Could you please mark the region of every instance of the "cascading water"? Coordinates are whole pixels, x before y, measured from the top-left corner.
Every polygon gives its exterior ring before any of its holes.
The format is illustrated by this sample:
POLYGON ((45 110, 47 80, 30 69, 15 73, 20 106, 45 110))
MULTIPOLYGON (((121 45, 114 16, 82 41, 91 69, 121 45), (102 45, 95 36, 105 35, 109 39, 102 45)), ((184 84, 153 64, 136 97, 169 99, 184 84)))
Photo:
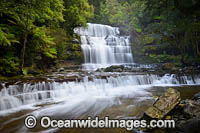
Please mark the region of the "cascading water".
MULTIPOLYGON (((49 79, 37 80, 27 80, 14 83, 5 82, 0 84, 0 127, 3 127, 2 132, 26 132, 33 131, 27 129, 24 125, 24 120, 27 115, 32 115, 38 118, 48 115, 53 119, 83 119, 89 116, 93 117, 98 116, 101 118, 107 116, 111 118, 118 119, 130 118, 140 116, 154 101, 153 95, 154 91, 162 92, 166 86, 171 87, 189 86, 196 87, 193 85, 200 85, 200 75, 189 75, 191 76, 168 74, 162 76, 151 74, 140 75, 130 74, 120 74, 115 73, 107 75, 95 73, 91 73, 86 76, 81 74, 73 80, 67 81, 58 80, 49 75, 49 79), (13 127, 11 129, 6 127, 13 127)), ((50 132, 59 132, 59 128, 54 131, 50 129, 41 129, 41 131, 50 132)), ((59 75, 62 77, 68 77, 65 75, 59 75)), ((40 129, 36 130, 40 132, 40 129)))
MULTIPOLYGON (((145 111, 148 106, 153 104, 154 100, 153 96, 155 91, 161 92, 158 90, 152 90, 157 88, 172 87, 189 86, 200 85, 200 75, 184 75, 166 74, 163 76, 153 74, 125 72, 119 73, 79 72, 75 72, 71 73, 56 73, 39 78, 20 80, 14 83, 12 81, 6 82, 0 84, 0 133, 3 126, 6 129, 1 132, 10 132, 14 131, 23 132, 28 132, 24 125, 24 117, 30 113, 38 118, 45 115, 51 116, 51 118, 60 119, 83 119, 89 116, 93 116, 106 117, 104 115, 118 119, 129 117, 136 117, 145 111), (22 124, 17 124, 22 118, 22 124), (14 127, 11 131, 8 127, 14 127)), ((133 63, 133 59, 128 36, 120 36, 119 29, 109 26, 97 24, 88 24, 88 29, 80 28, 75 29, 76 33, 81 35, 81 45, 84 55, 85 62, 84 69, 96 69, 102 67, 106 67, 111 65, 115 65, 133 63)), ((47 132, 52 132, 51 129, 43 129, 47 132)), ((59 132, 58 128, 53 132, 59 132)))
POLYGON ((83 69, 95 69, 100 68, 107 67, 111 65, 128 64, 133 63, 133 59, 132 52, 129 40, 129 36, 120 36, 120 33, 118 28, 109 26, 108 25, 94 24, 88 23, 88 27, 87 28, 83 28, 81 27, 74 30, 76 34, 79 34, 81 39, 81 46, 84 56, 84 60, 83 69))
MULTIPOLYGON (((146 89, 148 89, 153 86, 162 86, 191 85, 200 84, 200 80, 199 76, 179 76, 166 74, 162 77, 155 75, 137 75, 115 76, 110 76, 105 78, 105 79, 93 77, 94 78, 88 77, 83 77, 82 81, 78 82, 79 81, 63 82, 61 83, 53 81, 49 82, 29 83, 25 83, 17 85, 11 85, 6 88, 3 84, 3 88, 0 92, 0 115, 5 113, 4 111, 8 112, 16 109, 22 107, 26 105, 31 105, 31 106, 39 104, 49 103, 54 103, 62 101, 69 101, 70 99, 70 104, 76 103, 78 99, 82 101, 89 100, 93 100, 94 102, 98 99, 110 99, 111 104, 114 104, 114 98, 127 97, 144 96, 150 94, 146 89)), ((99 103, 102 106, 107 106, 106 104, 102 105, 99 103)))

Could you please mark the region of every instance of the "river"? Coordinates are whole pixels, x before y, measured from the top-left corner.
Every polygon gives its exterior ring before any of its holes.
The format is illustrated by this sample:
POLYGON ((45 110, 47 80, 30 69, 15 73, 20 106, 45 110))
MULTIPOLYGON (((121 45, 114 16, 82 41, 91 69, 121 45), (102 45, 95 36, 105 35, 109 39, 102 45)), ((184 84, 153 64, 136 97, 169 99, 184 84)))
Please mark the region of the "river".
POLYGON ((84 119, 89 116, 93 117, 97 116, 101 118, 108 116, 113 119, 132 119, 139 118, 147 108, 151 106, 155 100, 155 96, 160 96, 170 87, 180 90, 182 98, 191 98, 193 94, 200 91, 200 74, 187 74, 182 73, 178 74, 167 74, 161 75, 150 73, 126 72, 95 72, 96 69, 113 65, 134 64, 129 41, 128 36, 120 36, 118 28, 114 27, 94 24, 89 24, 89 28, 85 30, 80 28, 75 31, 81 35, 81 44, 84 55, 85 62, 82 66, 82 71, 72 72, 60 72, 48 74, 39 77, 25 78, 17 80, 5 81, 0 81, 0 132, 5 133, 12 132, 70 132, 75 133, 84 132, 88 133, 99 132, 104 133, 109 132, 129 132, 124 129, 56 129, 44 129, 38 124, 36 128, 32 129, 27 129, 24 124, 25 117, 29 115, 33 115, 39 119, 43 116, 50 116, 55 119, 84 119))

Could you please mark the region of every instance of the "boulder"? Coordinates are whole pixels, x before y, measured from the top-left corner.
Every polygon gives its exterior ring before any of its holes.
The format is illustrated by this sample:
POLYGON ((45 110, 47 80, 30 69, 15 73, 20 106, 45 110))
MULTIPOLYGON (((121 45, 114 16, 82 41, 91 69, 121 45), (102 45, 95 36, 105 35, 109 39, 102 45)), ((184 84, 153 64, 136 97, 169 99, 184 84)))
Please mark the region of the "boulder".
POLYGON ((106 70, 104 68, 100 68, 95 71, 97 72, 101 72, 102 73, 106 70))
POLYGON ((168 128, 162 129, 158 128, 150 129, 140 129, 138 130, 149 131, 153 133, 161 132, 174 133, 197 133, 199 132, 200 122, 200 104, 199 93, 195 94, 193 98, 195 100, 190 100, 188 99, 180 101, 180 93, 177 91, 171 88, 169 88, 167 92, 162 96, 158 98, 158 100, 154 103, 152 107, 150 107, 146 112, 145 110, 145 114, 142 119, 149 121, 153 119, 167 119, 165 120, 171 119, 175 121, 176 125, 176 127, 174 128, 168 128))
POLYGON ((183 108, 183 113, 188 115, 192 118, 193 117, 200 117, 200 100, 195 100, 197 101, 187 99, 182 101, 181 100, 181 104, 183 108))
POLYGON ((113 71, 115 72, 123 72, 123 69, 122 68, 118 68, 113 71))
POLYGON ((193 96, 194 101, 195 100, 199 100, 200 98, 200 92, 196 94, 193 96))
POLYGON ((193 100, 185 99, 187 100, 182 100, 178 106, 171 111, 169 115, 170 115, 173 120, 175 120, 176 124, 176 128, 173 130, 179 131, 181 133, 197 133, 198 129, 199 131, 200 121, 200 100, 193 100))
POLYGON ((118 66, 112 66, 108 67, 103 71, 108 72, 122 72, 124 70, 124 66, 122 65, 118 66))
POLYGON ((179 92, 176 90, 172 88, 169 88, 167 92, 165 92, 163 96, 159 97, 157 101, 153 104, 153 106, 149 108, 149 109, 145 111, 145 115, 146 115, 153 119, 161 119, 165 117, 172 109, 174 109, 177 104, 181 101, 180 92, 179 92))
POLYGON ((173 64, 171 63, 166 63, 162 65, 162 69, 165 70, 172 70, 173 66, 173 64))

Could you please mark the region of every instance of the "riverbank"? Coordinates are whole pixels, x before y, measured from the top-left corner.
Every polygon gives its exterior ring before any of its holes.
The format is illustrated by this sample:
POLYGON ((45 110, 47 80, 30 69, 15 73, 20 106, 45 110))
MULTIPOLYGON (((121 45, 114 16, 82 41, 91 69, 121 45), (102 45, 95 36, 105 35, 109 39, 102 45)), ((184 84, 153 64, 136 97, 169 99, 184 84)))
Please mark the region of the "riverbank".
POLYGON ((174 120, 174 126, 176 126, 172 128, 166 127, 168 128, 152 128, 140 129, 140 130, 153 133, 196 133, 199 131, 200 113, 200 88, 195 91, 199 91, 198 93, 194 93, 188 97, 187 98, 183 96, 180 92, 172 88, 169 88, 169 89, 160 96, 159 96, 151 107, 146 110, 142 118, 141 119, 149 122, 152 120, 174 120))

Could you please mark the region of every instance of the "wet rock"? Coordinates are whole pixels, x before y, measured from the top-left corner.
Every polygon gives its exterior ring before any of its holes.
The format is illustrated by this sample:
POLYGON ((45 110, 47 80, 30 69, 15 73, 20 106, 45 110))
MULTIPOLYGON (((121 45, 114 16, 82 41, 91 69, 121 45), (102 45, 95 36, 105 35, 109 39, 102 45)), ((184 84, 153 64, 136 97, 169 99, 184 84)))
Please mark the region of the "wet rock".
POLYGON ((118 66, 112 66, 108 67, 103 71, 108 72, 122 72, 124 70, 124 66, 122 65, 118 66))
POLYGON ((158 100, 154 103, 152 107, 150 107, 146 112, 145 110, 145 115, 149 116, 150 118, 157 119, 161 119, 165 117, 171 110, 175 108, 175 106, 179 103, 181 99, 180 96, 180 92, 179 92, 176 90, 172 88, 169 88, 167 92, 162 96, 158 98, 158 100))
POLYGON ((191 117, 200 117, 200 100, 194 101, 195 100, 190 100, 186 99, 186 100, 181 101, 181 105, 183 108, 184 113, 183 111, 183 113, 187 114, 191 117))
POLYGON ((162 69, 165 70, 172 70, 173 66, 173 64, 171 63, 166 63, 162 65, 162 69))
POLYGON ((95 71, 97 72, 102 72, 102 73, 106 70, 104 68, 100 68, 95 71))
POLYGON ((28 70, 27 74, 37 75, 41 74, 40 73, 34 70, 28 70))
POLYGON ((196 94, 193 96, 194 101, 195 100, 199 100, 200 98, 200 92, 196 94))
POLYGON ((141 68, 134 67, 132 68, 131 69, 132 72, 136 72, 141 71, 141 68))
POLYGON ((75 38, 75 39, 71 41, 74 43, 80 44, 80 43, 79 39, 75 38))
POLYGON ((81 66, 79 65, 71 65, 69 66, 65 66, 64 69, 67 70, 77 70, 81 68, 81 66))
POLYGON ((0 81, 0 89, 1 91, 4 87, 2 83, 0 81))
POLYGON ((197 133, 198 130, 200 125, 200 100, 195 101, 193 100, 185 99, 187 100, 182 100, 179 105, 174 108, 169 114, 170 115, 172 120, 174 120, 176 124, 176 128, 174 129, 170 129, 170 131, 177 131, 181 133, 197 133))
POLYGON ((153 106, 148 109, 142 119, 147 119, 145 120, 149 121, 152 119, 167 119, 165 120, 171 119, 175 121, 176 125, 176 127, 175 128, 157 129, 159 128, 151 129, 145 129, 145 131, 149 131, 153 133, 155 132, 156 133, 157 131, 165 133, 199 133, 200 121, 200 99, 194 100, 190 100, 188 99, 180 101, 180 93, 177 91, 171 88, 169 88, 167 92, 156 101, 153 106))
POLYGON ((54 80, 54 81, 62 83, 65 82, 77 82, 75 81, 79 82, 83 79, 82 78, 77 76, 71 76, 67 77, 60 77, 54 80))
POLYGON ((64 68, 60 68, 59 70, 58 68, 58 72, 64 72, 66 70, 64 68))
POLYGON ((113 71, 115 72, 123 72, 123 69, 122 68, 118 68, 113 71))

